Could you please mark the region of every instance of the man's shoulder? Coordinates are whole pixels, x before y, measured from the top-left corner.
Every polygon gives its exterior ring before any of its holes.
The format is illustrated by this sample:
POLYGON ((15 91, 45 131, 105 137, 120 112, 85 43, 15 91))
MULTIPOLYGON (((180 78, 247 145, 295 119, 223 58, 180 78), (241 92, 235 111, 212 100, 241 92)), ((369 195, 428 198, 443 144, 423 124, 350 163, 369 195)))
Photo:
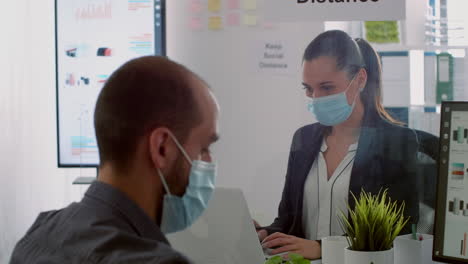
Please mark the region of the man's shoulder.
POLYGON ((47 257, 51 251, 59 252, 60 244, 63 239, 60 237, 56 237, 57 232, 64 234, 63 229, 66 224, 62 219, 67 215, 68 208, 75 206, 72 204, 68 207, 58 210, 45 211, 40 213, 26 233, 16 244, 11 257, 11 263, 58 263, 55 256, 47 257), (44 262, 44 258, 49 259, 44 262))
POLYGON ((74 203, 65 208, 41 213, 23 238, 17 244, 11 258, 11 263, 36 263, 40 260, 44 263, 66 263, 186 263, 190 263, 187 259, 170 247, 164 238, 159 239, 150 239, 141 237, 131 226, 115 215, 99 212, 89 213, 96 208, 89 208, 80 203, 74 203), (59 260, 54 262, 51 260, 59 260))
POLYGON ((68 224, 72 224, 71 221, 67 221, 73 213, 73 212, 77 210, 77 203, 72 203, 67 207, 57 210, 53 210, 42 212, 39 214, 20 242, 24 240, 28 240, 40 238, 45 238, 56 230, 67 228, 68 224))
POLYGON ((145 239, 137 236, 123 233, 114 235, 110 238, 97 246, 90 252, 87 258, 92 263, 150 263, 167 264, 171 263, 178 264, 187 264, 192 263, 184 256, 175 250, 168 244, 161 241, 145 239))
POLYGON ((21 264, 26 263, 30 264, 49 263, 64 263, 111 264, 141 263, 144 264, 148 263, 155 264, 192 264, 187 258, 173 249, 168 245, 162 242, 155 241, 151 241, 150 244, 142 245, 140 240, 134 240, 131 246, 121 244, 121 240, 117 238, 114 240, 109 240, 107 245, 101 245, 86 252, 78 250, 75 251, 71 249, 71 245, 64 245, 53 250, 46 250, 43 248, 38 248, 38 243, 30 244, 21 248, 29 250, 22 252, 18 245, 10 260, 10 264, 21 264))

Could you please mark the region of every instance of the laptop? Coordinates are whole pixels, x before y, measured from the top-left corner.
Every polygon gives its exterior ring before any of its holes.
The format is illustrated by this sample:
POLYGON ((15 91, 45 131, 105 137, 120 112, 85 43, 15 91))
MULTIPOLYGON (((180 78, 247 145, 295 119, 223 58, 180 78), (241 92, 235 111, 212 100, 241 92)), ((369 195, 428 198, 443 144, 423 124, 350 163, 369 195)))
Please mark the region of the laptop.
MULTIPOLYGON (((192 226, 185 230, 177 233, 166 235, 173 248, 184 254, 195 263, 212 264, 263 264, 270 256, 263 249, 260 244, 244 195, 240 189, 222 188, 216 188, 206 210, 203 214, 192 226)), ((314 260, 310 264, 320 264, 322 260, 314 260)))
POLYGON ((214 264, 226 263, 239 264, 263 264, 266 259, 261 246, 246 203, 242 192, 238 189, 216 188, 210 201, 208 207, 203 214, 191 227, 183 231, 167 235, 167 237, 173 248, 184 254, 195 263, 214 264))

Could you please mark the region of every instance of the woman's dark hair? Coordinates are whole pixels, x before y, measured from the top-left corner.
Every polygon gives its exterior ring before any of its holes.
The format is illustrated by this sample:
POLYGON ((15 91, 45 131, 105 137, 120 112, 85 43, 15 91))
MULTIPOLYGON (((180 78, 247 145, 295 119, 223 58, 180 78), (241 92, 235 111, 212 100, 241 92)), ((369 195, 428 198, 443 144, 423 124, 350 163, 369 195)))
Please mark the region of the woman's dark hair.
POLYGON ((402 123, 394 119, 384 108, 382 104, 382 70, 379 56, 369 43, 365 40, 360 38, 353 40, 348 34, 343 31, 337 30, 330 30, 322 33, 315 38, 307 47, 304 53, 303 60, 310 61, 319 57, 324 56, 334 57, 336 60, 337 69, 341 71, 346 71, 350 80, 363 68, 367 71, 367 84, 360 96, 362 102, 364 106, 366 114, 369 118, 378 117, 395 124, 401 125, 402 123))

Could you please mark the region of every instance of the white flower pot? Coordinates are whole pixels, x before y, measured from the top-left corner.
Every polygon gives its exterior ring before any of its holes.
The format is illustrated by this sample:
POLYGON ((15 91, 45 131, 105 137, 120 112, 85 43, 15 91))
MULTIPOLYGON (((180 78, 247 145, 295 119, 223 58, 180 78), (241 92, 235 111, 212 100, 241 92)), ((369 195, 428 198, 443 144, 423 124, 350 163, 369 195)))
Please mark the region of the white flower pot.
POLYGON ((389 250, 383 251, 367 252, 369 251, 354 251, 347 248, 345 250, 345 264, 394 264, 394 252, 393 248, 389 250))
POLYGON ((432 263, 433 235, 423 234, 423 241, 413 239, 411 234, 398 236, 394 241, 395 257, 395 263, 402 264, 427 264, 432 263))

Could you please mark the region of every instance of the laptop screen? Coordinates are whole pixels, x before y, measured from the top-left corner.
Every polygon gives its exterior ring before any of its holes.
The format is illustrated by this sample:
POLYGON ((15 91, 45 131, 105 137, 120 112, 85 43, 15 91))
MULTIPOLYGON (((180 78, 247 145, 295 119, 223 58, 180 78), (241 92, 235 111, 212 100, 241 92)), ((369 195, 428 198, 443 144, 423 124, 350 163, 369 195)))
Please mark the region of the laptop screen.
POLYGON ((467 241, 468 237, 468 142, 468 102, 443 102, 441 110, 440 145, 440 156, 438 170, 437 202, 436 206, 435 229, 433 256, 434 260, 453 263, 468 263, 467 241))

